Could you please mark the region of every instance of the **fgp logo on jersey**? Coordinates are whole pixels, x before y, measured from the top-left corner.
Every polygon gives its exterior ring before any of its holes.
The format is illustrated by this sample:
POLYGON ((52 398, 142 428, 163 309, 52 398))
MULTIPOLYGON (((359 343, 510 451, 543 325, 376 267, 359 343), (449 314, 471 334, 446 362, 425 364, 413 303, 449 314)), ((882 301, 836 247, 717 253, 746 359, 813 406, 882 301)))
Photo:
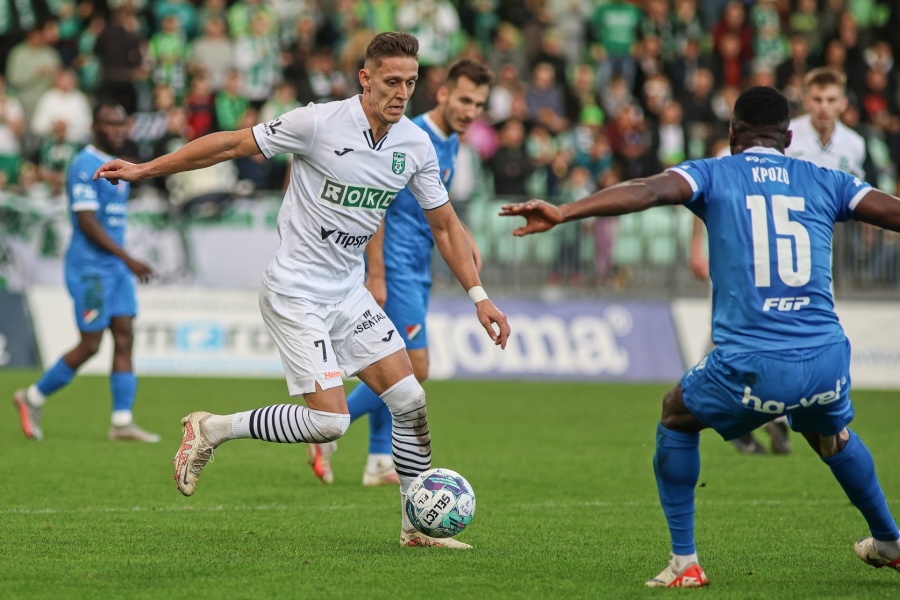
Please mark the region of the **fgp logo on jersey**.
POLYGON ((399 175, 403 173, 405 169, 405 153, 399 152, 393 152, 392 170, 395 174, 399 175))
POLYGON ((344 183, 325 178, 319 193, 319 199, 326 202, 349 208, 373 210, 386 210, 396 195, 396 191, 383 190, 372 187, 344 183))

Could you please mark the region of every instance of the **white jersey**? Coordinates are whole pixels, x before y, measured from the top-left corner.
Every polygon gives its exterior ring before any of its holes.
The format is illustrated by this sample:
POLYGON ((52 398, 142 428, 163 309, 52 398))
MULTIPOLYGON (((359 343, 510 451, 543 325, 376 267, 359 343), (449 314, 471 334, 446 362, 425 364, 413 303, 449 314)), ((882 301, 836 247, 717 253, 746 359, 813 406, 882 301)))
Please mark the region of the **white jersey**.
POLYGON ((408 186, 423 209, 434 209, 450 200, 442 182, 436 154, 427 134, 405 117, 391 127, 387 135, 373 144, 372 130, 362 108, 360 96, 346 100, 305 106, 291 111, 272 121, 254 126, 252 132, 261 152, 268 158, 283 153, 294 154, 289 185, 278 218, 279 248, 263 275, 263 283, 270 289, 285 296, 306 298, 319 303, 337 303, 364 281, 364 248, 381 223, 385 211, 398 192, 408 186))
POLYGON ((791 144, 785 151, 786 156, 806 160, 818 166, 850 173, 862 179, 864 178, 864 163, 866 155, 866 151, 864 138, 848 127, 839 122, 835 123, 835 129, 828 143, 823 146, 818 133, 811 124, 810 115, 807 114, 792 120, 789 128, 794 132, 791 144))

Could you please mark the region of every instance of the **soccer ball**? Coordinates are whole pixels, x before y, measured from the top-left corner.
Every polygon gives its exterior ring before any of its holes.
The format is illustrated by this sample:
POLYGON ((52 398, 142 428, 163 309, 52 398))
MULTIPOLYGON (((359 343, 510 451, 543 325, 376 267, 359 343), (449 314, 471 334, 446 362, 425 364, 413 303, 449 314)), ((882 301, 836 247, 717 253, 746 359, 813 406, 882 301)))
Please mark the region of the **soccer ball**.
POLYGON ((417 530, 431 537, 440 538, 452 537, 464 530, 472 520, 475 509, 475 496, 471 486, 464 477, 454 471, 443 468, 434 468, 421 473, 409 486, 405 505, 406 514, 417 530))

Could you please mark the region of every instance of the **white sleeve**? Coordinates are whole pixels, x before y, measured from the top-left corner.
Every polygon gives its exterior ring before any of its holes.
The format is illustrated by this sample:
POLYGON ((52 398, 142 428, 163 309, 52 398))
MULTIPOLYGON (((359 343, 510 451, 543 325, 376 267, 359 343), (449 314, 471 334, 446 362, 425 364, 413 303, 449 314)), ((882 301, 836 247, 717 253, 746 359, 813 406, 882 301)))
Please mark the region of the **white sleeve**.
POLYGON ((301 155, 308 154, 312 149, 316 133, 316 118, 315 105, 311 102, 309 105, 295 109, 271 121, 255 125, 252 129, 253 135, 260 150, 266 158, 271 158, 276 155, 286 153, 301 155))
POLYGON ((425 144, 426 156, 422 166, 408 181, 408 187, 423 209, 434 209, 449 201, 448 193, 442 181, 438 160, 434 148, 431 143, 425 144))

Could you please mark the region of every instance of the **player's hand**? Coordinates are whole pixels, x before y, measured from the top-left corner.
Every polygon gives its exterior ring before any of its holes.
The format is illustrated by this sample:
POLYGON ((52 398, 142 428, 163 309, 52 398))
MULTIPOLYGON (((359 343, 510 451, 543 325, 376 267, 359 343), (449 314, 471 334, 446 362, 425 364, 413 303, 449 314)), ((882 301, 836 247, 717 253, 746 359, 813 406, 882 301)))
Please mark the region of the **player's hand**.
POLYGON ((101 178, 107 179, 111 184, 116 185, 122 180, 129 182, 133 182, 140 181, 143 177, 140 171, 140 165, 130 163, 121 159, 115 159, 102 165, 95 171, 93 178, 94 182, 101 178))
POLYGON ((522 236, 546 231, 563 222, 563 216, 559 208, 540 200, 531 200, 523 203, 502 205, 499 216, 523 216, 526 220, 526 224, 512 231, 514 236, 522 236))
POLYGON ((154 274, 152 268, 145 263, 129 257, 130 258, 125 259, 125 264, 141 283, 145 283, 151 279, 154 274))
POLYGON ((384 277, 369 277, 365 282, 365 286, 371 294, 378 305, 384 307, 387 297, 386 281, 385 281, 384 277))
POLYGON ((476 304, 477 317, 487 333, 495 343, 504 349, 511 331, 507 318, 488 298, 477 303, 476 304))

